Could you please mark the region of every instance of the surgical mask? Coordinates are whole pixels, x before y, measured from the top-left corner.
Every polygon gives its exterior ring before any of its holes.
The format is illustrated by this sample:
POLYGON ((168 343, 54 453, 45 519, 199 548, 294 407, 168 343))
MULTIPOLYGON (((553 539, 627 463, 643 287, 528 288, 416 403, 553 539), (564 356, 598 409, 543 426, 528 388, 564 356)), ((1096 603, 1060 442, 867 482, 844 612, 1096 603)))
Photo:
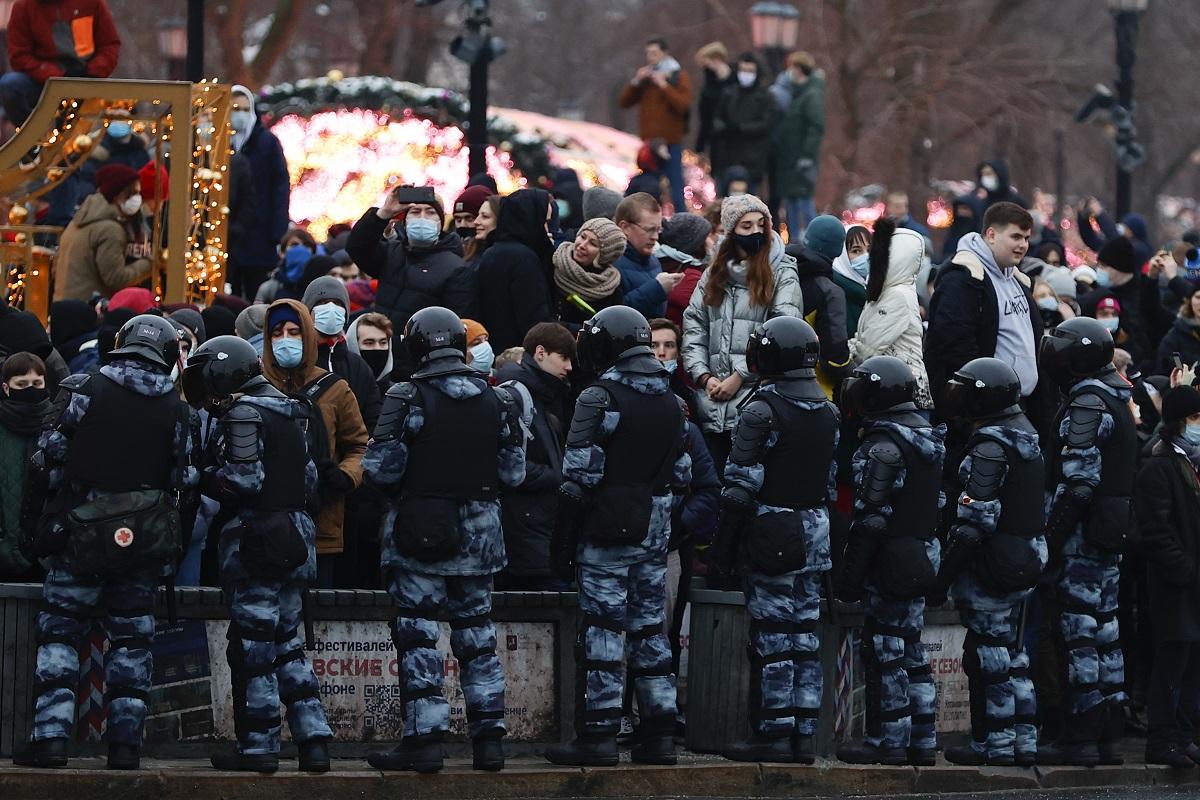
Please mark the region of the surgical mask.
POLYGON ((1103 268, 1098 266, 1095 270, 1096 276, 1096 286, 1103 288, 1111 287, 1111 278, 1107 271, 1103 268))
POLYGON ((1200 424, 1187 424, 1183 431, 1183 438, 1189 443, 1193 445, 1200 445, 1200 424))
POLYGON ((670 373, 675 373, 678 363, 677 359, 671 359, 669 360, 661 361, 662 366, 670 373))
POLYGON ((983 176, 980 180, 981 185, 989 192, 997 190, 999 187, 999 181, 997 177, 993 175, 986 176, 983 176))
POLYGON ((757 76, 757 72, 745 71, 739 71, 737 74, 737 79, 740 85, 745 88, 749 88, 754 85, 757 76))
POLYGON ((235 131, 245 134, 251 130, 255 121, 255 115, 252 111, 246 110, 234 110, 231 115, 231 124, 235 131))
POLYGON ((300 365, 303 355, 303 345, 301 340, 292 338, 283 338, 272 341, 272 351, 276 362, 281 368, 291 369, 300 365))
POLYGON ((284 255, 284 269, 286 280, 291 283, 295 283, 300 280, 306 265, 314 254, 306 247, 299 244, 293 244, 284 255))
POLYGON ((486 375, 490 373, 494 360, 494 353, 490 344, 488 341, 484 341, 470 348, 472 359, 471 367, 486 375))
POLYGON ((851 268, 860 278, 867 279, 869 272, 869 253, 864 253, 848 262, 851 268))
POLYGON ((566 200, 561 198, 555 200, 560 220, 564 220, 569 216, 571 209, 570 203, 566 200))
POLYGON ((405 225, 406 232, 409 243, 416 246, 426 246, 434 244, 438 240, 439 226, 435 221, 421 218, 411 218, 406 220, 405 225))
POLYGON ((766 239, 765 234, 761 232, 750 234, 731 234, 731 238, 748 257, 753 257, 761 248, 764 244, 766 239))
POLYGON ((131 196, 121 203, 120 207, 121 213, 128 217, 134 215, 142 208, 142 198, 140 194, 136 194, 131 196))
POLYGON ((1058 310, 1058 301, 1053 297, 1042 297, 1037 300, 1038 307, 1045 311, 1052 312, 1058 310))
POLYGON ((390 350, 363 350, 359 353, 375 375, 378 377, 386 366, 388 358, 390 354, 390 350))
POLYGON ((335 336, 343 332, 346 318, 346 312, 341 306, 333 302, 326 302, 313 308, 314 326, 318 332, 327 336, 335 336))
POLYGON ((1111 333, 1116 333, 1120 324, 1120 317, 1112 317, 1110 318, 1106 318, 1098 319, 1098 322, 1111 333))
POLYGON ((127 122, 116 122, 111 122, 108 127, 108 135, 117 140, 124 141, 128 140, 132 132, 131 125, 127 122))
POLYGON ((10 389, 7 396, 10 401, 18 403, 35 404, 40 403, 48 397, 48 390, 43 387, 30 386, 20 389, 10 389))

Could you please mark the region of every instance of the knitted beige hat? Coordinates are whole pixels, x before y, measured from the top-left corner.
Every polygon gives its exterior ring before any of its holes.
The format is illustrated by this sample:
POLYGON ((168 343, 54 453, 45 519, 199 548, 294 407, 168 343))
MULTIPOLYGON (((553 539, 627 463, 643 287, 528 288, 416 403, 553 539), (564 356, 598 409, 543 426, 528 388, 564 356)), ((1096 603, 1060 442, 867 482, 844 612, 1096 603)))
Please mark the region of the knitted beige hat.
POLYGON ((737 223, 745 214, 755 211, 761 212, 766 218, 766 226, 769 230, 772 226, 772 221, 770 211, 764 202, 756 196, 748 194, 730 196, 723 199, 721 207, 721 223, 724 231, 727 235, 732 233, 737 223))
POLYGON ((599 239, 599 253, 597 257, 597 266, 604 267, 613 264, 624 252, 626 248, 626 237, 619 227, 609 219, 600 217, 588 220, 580 226, 579 232, 590 231, 599 239))

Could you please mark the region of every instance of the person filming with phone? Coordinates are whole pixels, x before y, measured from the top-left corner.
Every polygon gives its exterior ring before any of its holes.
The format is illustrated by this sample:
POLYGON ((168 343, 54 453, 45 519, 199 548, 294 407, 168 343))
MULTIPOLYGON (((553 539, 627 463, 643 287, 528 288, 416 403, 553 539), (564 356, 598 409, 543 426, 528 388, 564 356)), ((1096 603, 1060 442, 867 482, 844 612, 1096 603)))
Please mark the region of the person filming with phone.
MULTIPOLYGON (((475 273, 464 264, 462 240, 452 228, 446 229, 444 207, 431 186, 399 186, 390 189, 379 207, 372 207, 354 224, 345 249, 360 270, 379 279, 375 307, 390 319, 395 330, 403 330, 410 317, 419 310, 432 306, 448 307, 462 318, 475 318, 478 311, 478 292, 475 273), (394 236, 384 237, 389 225, 394 219, 394 236)), ((401 363, 404 350, 395 349, 397 357, 396 377, 406 377, 411 368, 401 363)))

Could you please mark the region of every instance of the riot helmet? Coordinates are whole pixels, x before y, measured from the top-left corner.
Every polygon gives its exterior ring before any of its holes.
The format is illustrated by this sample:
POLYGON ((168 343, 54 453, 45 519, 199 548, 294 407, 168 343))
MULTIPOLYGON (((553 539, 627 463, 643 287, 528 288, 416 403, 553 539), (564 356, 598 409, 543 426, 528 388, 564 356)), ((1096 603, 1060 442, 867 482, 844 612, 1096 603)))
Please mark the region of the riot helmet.
POLYGON ((198 409, 210 402, 222 400, 240 391, 252 379, 261 374, 260 358, 252 345, 247 341, 233 335, 223 335, 209 339, 190 355, 183 373, 182 386, 184 394, 189 404, 198 409))
POLYGON ((112 359, 122 356, 138 358, 156 367, 169 372, 177 363, 179 356, 179 332, 173 323, 163 317, 150 314, 142 314, 132 318, 121 327, 116 336, 114 349, 108 354, 112 359))
POLYGON ((1111 365, 1114 351, 1114 344, 1111 333, 1098 320, 1087 317, 1076 317, 1059 324, 1042 338, 1039 348, 1038 359, 1040 368, 1060 385, 1068 388, 1081 380, 1098 374, 1111 365))
POLYGON ((893 356, 873 356, 857 366, 842 384, 842 407, 849 415, 857 417, 872 417, 890 411, 910 411, 916 409, 914 399, 917 385, 913 370, 903 361, 893 356))
POLYGON ((604 308, 583 324, 577 336, 577 355, 581 368, 598 375, 619 362, 628 359, 635 359, 639 366, 653 366, 653 372, 659 372, 663 369, 653 357, 651 329, 647 320, 641 313, 628 306, 619 305, 604 308), (655 360, 655 365, 648 365, 646 360, 655 360))
POLYGON ((820 349, 818 337, 812 327, 805 321, 796 317, 783 316, 770 319, 758 326, 750 337, 746 352, 747 365, 750 371, 767 380, 794 378, 815 378, 815 369, 819 360, 820 349))
POLYGON ((996 358, 985 357, 972 360, 956 371, 947 384, 941 409, 946 418, 964 418, 971 421, 981 421, 1010 416, 1021 412, 1019 401, 1021 384, 1018 375, 1010 365, 996 358))
POLYGON ((432 361, 445 358, 455 358, 465 363, 467 348, 466 330, 464 324, 457 314, 446 308, 438 306, 432 306, 420 310, 411 316, 405 327, 403 340, 413 362, 420 368, 432 361))

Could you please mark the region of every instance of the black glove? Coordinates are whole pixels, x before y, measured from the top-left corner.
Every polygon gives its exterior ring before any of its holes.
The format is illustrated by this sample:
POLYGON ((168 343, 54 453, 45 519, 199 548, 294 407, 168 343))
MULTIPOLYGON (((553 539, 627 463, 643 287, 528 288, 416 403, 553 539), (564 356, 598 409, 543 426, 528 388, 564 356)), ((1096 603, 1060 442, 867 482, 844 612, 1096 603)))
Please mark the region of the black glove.
POLYGON ((567 582, 575 579, 575 560, 578 543, 578 536, 586 510, 585 497, 583 488, 573 481, 568 481, 560 486, 558 497, 558 512, 550 546, 551 570, 555 577, 567 582))
POLYGON ((329 494, 343 495, 351 491, 354 487, 354 482, 345 472, 335 465, 331 465, 325 469, 321 476, 321 483, 329 494))

